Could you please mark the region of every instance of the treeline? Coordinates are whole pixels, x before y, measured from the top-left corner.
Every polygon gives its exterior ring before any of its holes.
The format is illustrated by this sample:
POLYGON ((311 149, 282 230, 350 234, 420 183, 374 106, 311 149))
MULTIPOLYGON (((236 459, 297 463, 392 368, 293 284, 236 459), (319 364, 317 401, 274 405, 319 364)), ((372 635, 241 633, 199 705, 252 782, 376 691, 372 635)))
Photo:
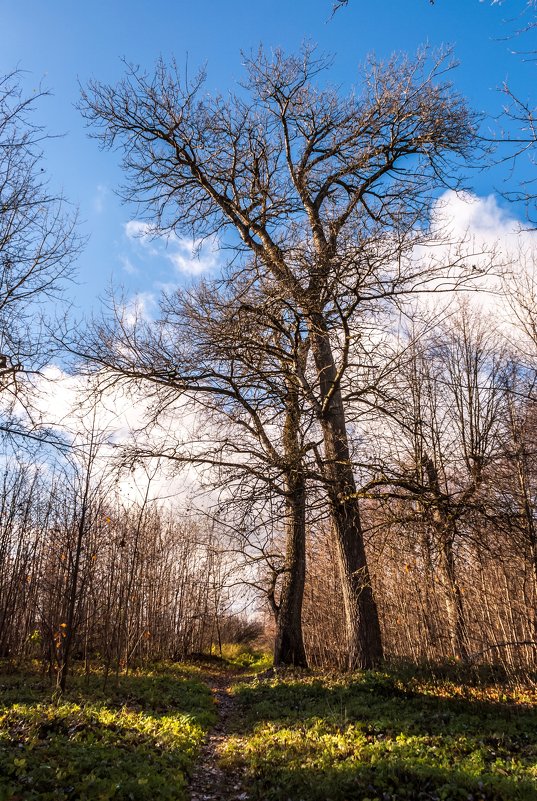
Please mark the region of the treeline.
MULTIPOLYGON (((362 479, 358 492, 371 580, 378 605, 386 657, 418 662, 454 660, 469 663, 499 663, 508 668, 535 668, 537 655, 537 545, 535 511, 537 492, 537 423, 534 393, 536 341, 532 339, 533 301, 526 286, 524 306, 530 317, 518 306, 518 332, 511 323, 501 336, 497 313, 480 316, 465 305, 425 335, 400 343, 400 360, 382 385, 383 407, 355 413, 355 451, 369 453, 370 462, 355 466, 362 479), (521 346, 517 353, 512 345, 515 338, 521 346)), ((304 605, 304 636, 309 662, 344 666, 347 658, 342 596, 337 567, 338 561, 328 523, 311 527, 304 605)))
MULTIPOLYGON (((478 314, 464 303, 440 324, 401 334, 389 344, 390 368, 379 377, 375 390, 383 405, 348 401, 353 453, 368 453, 368 460, 355 461, 363 535, 386 657, 423 662, 451 660, 535 669, 537 657, 537 534, 535 511, 537 492, 537 431, 534 392, 537 340, 532 338, 533 303, 527 286, 517 313, 518 326, 493 327, 498 316, 478 314)), ((166 508, 152 502, 127 503, 112 490, 115 472, 102 456, 94 465, 72 460, 53 469, 9 461, 0 488, 0 656, 11 659, 38 657, 49 672, 65 680, 71 660, 102 664, 111 673, 157 659, 182 659, 199 652, 220 653, 222 643, 258 637, 263 606, 277 622, 290 569, 288 510, 283 492, 270 493, 271 483, 278 490, 278 475, 258 476, 249 459, 243 466, 213 468, 206 480, 221 488, 217 514, 193 516, 180 507, 166 508)), ((345 614, 338 555, 327 500, 313 462, 305 463, 304 554, 304 590, 301 614, 305 658, 310 665, 346 667, 348 657, 345 614)), ((205 409, 198 412, 215 446, 215 432, 205 409)), ((266 633, 275 630, 265 616, 266 633)))
MULTIPOLYGON (((386 657, 423 662, 499 663, 508 669, 537 667, 537 532, 535 514, 537 491, 537 409, 533 398, 537 341, 532 340, 532 302, 518 309, 519 328, 506 327, 506 337, 492 326, 493 315, 479 315, 464 304, 444 322, 421 333, 398 334, 397 348, 390 342, 391 367, 376 387, 384 403, 364 408, 352 399, 347 407, 353 419, 352 451, 369 454, 369 461, 355 462, 363 533, 386 657), (512 347, 516 333, 520 349, 512 347)), ((0 657, 39 657, 50 674, 61 675, 72 659, 103 664, 110 673, 156 659, 182 659, 199 652, 219 653, 222 643, 259 636, 259 610, 271 608, 277 622, 289 565, 285 539, 287 522, 285 499, 270 498, 266 481, 236 468, 210 480, 227 483, 219 504, 223 522, 150 503, 126 503, 92 478, 75 462, 53 472, 23 463, 10 463, 3 476, 0 494, 0 657), (66 660, 65 642, 70 631, 71 641, 66 660)), ((301 615, 306 660, 310 665, 346 667, 348 657, 344 606, 338 558, 327 501, 315 477, 308 471, 304 600, 301 615)))
POLYGON ((229 586, 234 566, 211 526, 152 505, 125 505, 97 486, 86 499, 78 477, 64 471, 52 475, 29 464, 10 465, 3 475, 0 503, 0 657, 14 661, 24 658, 40 658, 46 671, 64 685, 72 659, 83 662, 88 670, 97 662, 107 672, 127 671, 133 665, 161 659, 181 660, 194 653, 218 652, 222 643, 255 636, 259 632, 232 601, 229 586))

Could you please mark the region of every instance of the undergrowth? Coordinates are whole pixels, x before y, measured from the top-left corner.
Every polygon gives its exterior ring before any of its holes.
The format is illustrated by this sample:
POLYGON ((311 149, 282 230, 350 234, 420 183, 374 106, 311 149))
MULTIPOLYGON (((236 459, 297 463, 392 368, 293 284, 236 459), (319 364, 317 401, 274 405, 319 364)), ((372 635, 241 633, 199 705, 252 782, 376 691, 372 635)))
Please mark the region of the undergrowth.
POLYGON ((342 676, 290 674, 233 688, 238 704, 233 726, 234 732, 223 753, 223 766, 245 768, 251 798, 266 801, 483 801, 537 801, 537 692, 530 687, 508 687, 492 678, 458 683, 452 675, 403 671, 371 672, 342 676))
POLYGON ((229 667, 236 668, 244 668, 254 672, 260 672, 272 667, 272 655, 265 651, 251 648, 249 645, 231 643, 222 645, 222 658, 229 667))
MULTIPOLYGON (((520 801, 537 801, 537 689, 529 683, 510 684, 497 674, 471 673, 452 668, 425 672, 410 668, 358 673, 346 676, 286 671, 263 681, 250 675, 268 663, 266 657, 236 646, 224 653, 219 670, 246 669, 249 681, 234 685, 235 712, 228 724, 232 728, 222 756, 223 767, 245 770, 250 801, 520 801)), ((34 669, 0 674, 0 801, 61 801, 113 799, 120 801, 186 801, 186 784, 204 734, 216 718, 209 690, 202 680, 206 667, 165 665, 109 681, 103 688, 103 674, 73 675, 69 692, 58 698, 34 669)))
POLYGON ((210 692, 193 670, 169 665, 112 680, 103 689, 103 676, 97 672, 88 676, 72 675, 70 691, 57 698, 46 683, 31 669, 0 675, 0 801, 24 801, 32 799, 43 801, 66 801, 70 798, 85 801, 103 801, 107 799, 181 801, 187 798, 186 782, 206 730, 216 720, 210 692))

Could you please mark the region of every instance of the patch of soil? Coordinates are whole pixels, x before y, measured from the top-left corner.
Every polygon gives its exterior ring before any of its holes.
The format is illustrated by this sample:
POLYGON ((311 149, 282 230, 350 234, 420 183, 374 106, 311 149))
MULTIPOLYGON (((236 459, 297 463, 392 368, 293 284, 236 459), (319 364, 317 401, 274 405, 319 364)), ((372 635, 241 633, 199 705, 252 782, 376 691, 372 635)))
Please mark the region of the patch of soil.
POLYGON ((233 772, 223 771, 218 764, 223 746, 229 734, 229 722, 235 707, 236 701, 230 693, 231 686, 240 678, 244 681, 249 679, 239 672, 215 673, 207 674, 206 679, 214 698, 218 715, 218 721, 208 734, 190 781, 190 801, 249 801, 249 796, 244 787, 244 777, 240 769, 233 772))

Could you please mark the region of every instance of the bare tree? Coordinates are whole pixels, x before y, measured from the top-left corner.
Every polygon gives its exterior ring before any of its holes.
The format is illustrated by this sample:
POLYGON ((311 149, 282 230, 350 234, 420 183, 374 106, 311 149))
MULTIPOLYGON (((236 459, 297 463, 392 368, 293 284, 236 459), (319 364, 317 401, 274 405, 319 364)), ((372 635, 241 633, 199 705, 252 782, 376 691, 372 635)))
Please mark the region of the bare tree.
POLYGON ((74 232, 75 216, 66 212, 62 196, 51 193, 44 176, 41 146, 46 136, 41 128, 33 122, 34 105, 44 92, 25 97, 21 91, 21 75, 15 72, 0 78, 0 384, 4 391, 16 391, 16 376, 19 371, 31 372, 44 363, 50 355, 51 340, 46 338, 42 323, 48 302, 60 299, 66 280, 72 274, 72 263, 81 245, 74 232))
POLYGON ((474 517, 492 510, 492 503, 486 501, 486 486, 501 458, 505 415, 504 375, 506 362, 500 348, 480 319, 463 306, 457 318, 451 318, 426 339, 418 339, 413 342, 395 379, 397 396, 406 399, 397 414, 397 401, 392 407, 395 433, 385 446, 385 465, 363 490, 367 494, 380 487, 389 506, 391 497, 409 500, 407 513, 429 554, 428 566, 438 574, 443 590, 452 656, 467 661, 470 652, 457 556, 463 550, 464 540, 474 517))
POLYGON ((154 78, 132 69, 117 87, 95 83, 83 94, 82 111, 99 130, 104 147, 121 146, 124 154, 123 165, 130 180, 124 196, 143 205, 156 232, 206 236, 216 234, 239 262, 247 253, 259 272, 274 283, 277 292, 299 309, 307 329, 316 377, 316 411, 323 436, 323 467, 337 539, 347 625, 350 667, 376 664, 383 655, 378 618, 365 555, 341 386, 347 367, 349 337, 344 335, 373 302, 430 286, 434 275, 459 281, 462 267, 419 263, 402 257, 424 233, 434 187, 453 184, 456 158, 467 155, 474 144, 474 118, 443 77, 450 65, 443 56, 429 63, 424 53, 415 60, 399 59, 383 65, 371 60, 363 74, 361 91, 344 98, 335 88, 318 88, 312 80, 328 66, 327 59, 317 59, 308 47, 300 55, 288 58, 277 52, 272 60, 262 52, 247 60, 246 90, 226 100, 201 93, 204 76, 184 82, 175 65, 158 64, 154 78))
POLYGON ((145 446, 139 440, 129 450, 134 460, 159 454, 178 464, 196 464, 200 468, 210 468, 209 481, 223 491, 225 508, 231 511, 236 531, 250 527, 240 520, 253 517, 252 508, 257 507, 258 531, 265 523, 264 509, 270 499, 272 519, 268 531, 284 527, 286 541, 284 562, 273 566, 273 579, 268 586, 268 598, 276 619, 275 664, 306 665, 301 629, 301 613, 305 568, 307 458, 315 444, 307 440, 307 425, 300 376, 304 372, 309 345, 300 314, 258 281, 234 275, 229 279, 202 283, 195 291, 177 291, 162 298, 160 319, 152 323, 125 315, 121 304, 115 303, 113 317, 95 326, 91 338, 86 333, 80 347, 83 357, 102 370, 101 382, 141 382, 151 400, 150 418, 162 428, 166 426, 166 414, 179 404, 191 403, 200 420, 201 436, 191 434, 185 442, 168 434, 164 442, 158 437, 144 437, 145 446))
POLYGON ((89 580, 92 564, 89 546, 92 530, 99 527, 102 535, 103 502, 105 495, 102 471, 100 477, 96 468, 100 435, 97 425, 97 407, 92 411, 90 428, 87 432, 87 442, 75 453, 72 468, 66 475, 66 479, 71 485, 71 492, 67 497, 70 507, 66 512, 67 524, 66 556, 67 558, 64 596, 62 600, 62 627, 58 641, 58 657, 57 686, 63 693, 65 690, 77 631, 81 625, 83 617, 85 586, 89 580))

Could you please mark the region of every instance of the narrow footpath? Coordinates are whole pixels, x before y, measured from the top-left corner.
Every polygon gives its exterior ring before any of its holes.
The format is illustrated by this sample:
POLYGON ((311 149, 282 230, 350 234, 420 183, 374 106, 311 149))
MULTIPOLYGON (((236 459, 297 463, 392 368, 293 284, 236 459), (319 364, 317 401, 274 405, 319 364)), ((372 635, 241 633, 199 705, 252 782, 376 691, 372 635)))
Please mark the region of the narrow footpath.
POLYGON ((244 681, 252 678, 236 671, 222 673, 216 671, 206 675, 205 679, 212 692, 218 716, 218 720, 214 727, 209 731, 192 775, 189 788, 191 801, 249 801, 250 797, 244 788, 243 776, 239 769, 235 772, 223 771, 218 764, 223 747, 230 733, 229 728, 236 702, 230 692, 231 686, 239 680, 244 681))

